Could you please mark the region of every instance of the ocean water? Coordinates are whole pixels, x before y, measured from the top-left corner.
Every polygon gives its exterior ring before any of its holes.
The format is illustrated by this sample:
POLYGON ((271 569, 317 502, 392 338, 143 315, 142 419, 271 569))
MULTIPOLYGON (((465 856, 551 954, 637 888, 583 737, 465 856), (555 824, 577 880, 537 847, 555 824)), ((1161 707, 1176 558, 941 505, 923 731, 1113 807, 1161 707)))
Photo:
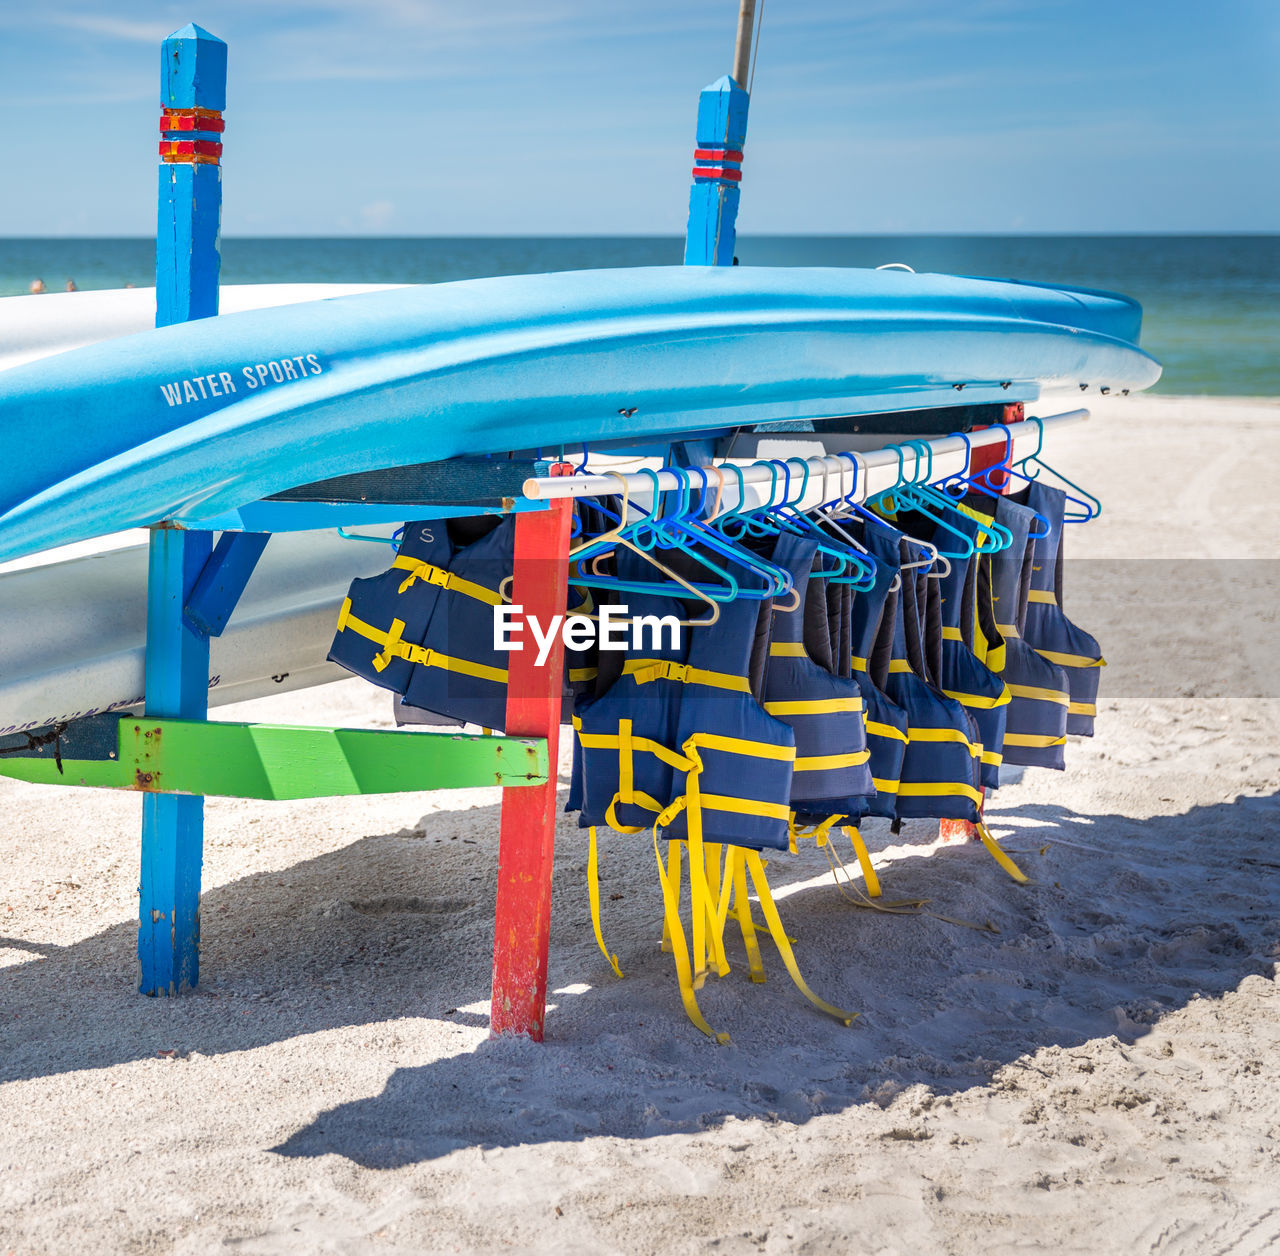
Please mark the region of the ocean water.
MULTIPOLYGON (((900 261, 922 271, 1040 280, 1114 290, 1139 300, 1145 309, 1142 345, 1164 363, 1165 373, 1156 391, 1191 394, 1280 395, 1280 235, 1261 236, 980 236, 740 237, 737 250, 742 265, 864 267, 900 261)), ((484 276, 601 267, 679 264, 683 242, 665 237, 226 239, 223 243, 222 281, 229 283, 302 282, 434 282, 484 276)), ((154 243, 146 239, 48 239, 0 239, 0 296, 24 293, 33 279, 41 276, 50 290, 62 289, 70 278, 83 290, 153 283, 154 243)))

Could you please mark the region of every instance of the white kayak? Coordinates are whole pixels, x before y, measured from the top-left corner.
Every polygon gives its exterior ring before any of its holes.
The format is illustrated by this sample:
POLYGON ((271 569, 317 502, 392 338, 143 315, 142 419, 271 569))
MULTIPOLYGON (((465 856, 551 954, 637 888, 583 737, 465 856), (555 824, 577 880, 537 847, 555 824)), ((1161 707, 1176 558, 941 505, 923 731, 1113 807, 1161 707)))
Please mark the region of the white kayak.
MULTIPOLYGON (((28 567, 0 575, 0 736, 92 714, 141 706, 144 681, 147 545, 141 544, 55 563, 28 567)), ((394 555, 391 547, 347 540, 329 531, 273 535, 224 634, 211 640, 209 705, 217 706, 349 678, 349 673, 326 660, 341 603, 353 578, 373 576, 386 569, 394 555)))
MULTIPOLYGON (((50 293, 0 298, 0 371, 69 350, 145 331, 155 326, 155 288, 124 289, 50 293)), ((225 285, 219 289, 220 314, 229 314, 382 290, 403 285, 371 284, 293 284, 225 285)))

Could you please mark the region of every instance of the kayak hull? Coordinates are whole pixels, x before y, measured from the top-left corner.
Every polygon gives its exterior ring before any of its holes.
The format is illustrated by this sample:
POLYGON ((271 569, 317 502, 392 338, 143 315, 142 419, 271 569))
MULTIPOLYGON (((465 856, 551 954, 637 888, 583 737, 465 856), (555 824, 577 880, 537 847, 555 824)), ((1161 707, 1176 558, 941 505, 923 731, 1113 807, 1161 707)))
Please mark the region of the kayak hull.
POLYGON ((758 423, 910 409, 963 402, 1034 400, 1042 389, 1081 383, 1135 391, 1156 382, 1160 366, 1136 346, 1142 311, 1125 297, 998 281, 874 271, 673 267, 509 277, 391 290, 232 315, 128 336, 0 373, 0 427, 18 460, 0 471, 0 559, 169 518, 196 524, 289 488, 329 477, 462 456, 711 430, 758 423))

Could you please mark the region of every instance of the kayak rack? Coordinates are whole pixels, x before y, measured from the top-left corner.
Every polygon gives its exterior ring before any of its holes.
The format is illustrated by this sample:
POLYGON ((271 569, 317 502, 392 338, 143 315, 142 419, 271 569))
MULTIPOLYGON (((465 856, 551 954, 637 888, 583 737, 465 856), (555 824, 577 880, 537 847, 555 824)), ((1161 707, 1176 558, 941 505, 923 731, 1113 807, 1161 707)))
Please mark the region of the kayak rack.
MULTIPOLYGON (((138 944, 141 993, 174 996, 198 984, 204 796, 283 799, 498 785, 502 787, 491 1011, 491 1032, 543 1037, 564 647, 558 637, 540 668, 532 651, 512 652, 509 670, 505 736, 287 727, 208 721, 210 639, 222 634, 273 532, 484 514, 517 513, 512 599, 544 623, 565 611, 572 499, 616 493, 624 481, 632 498, 652 500, 653 475, 573 475, 573 465, 539 456, 395 468, 308 485, 212 519, 166 519, 149 530, 144 714, 100 714, 0 737, 0 773, 32 782, 133 790, 144 794, 138 944)), ((208 317, 218 313, 222 112, 225 108, 226 44, 190 24, 163 42, 157 253, 157 327, 208 317)), ((685 262, 731 265, 748 94, 726 76, 701 94, 685 262)), ((794 466, 803 461, 810 475, 802 505, 855 492, 861 499, 893 487, 903 463, 902 450, 855 448, 875 439, 836 432, 808 433, 792 429, 755 433, 758 454, 766 441, 794 466)), ((979 473, 1030 442, 1031 431, 992 428, 929 440, 935 477, 964 469, 979 473)), ((778 472, 749 465, 728 476, 714 467, 714 444, 685 436, 647 437, 647 453, 706 472, 733 503, 741 482, 749 505, 778 472)), ((1009 425, 1024 419, 1019 404, 982 407, 1009 425)), ((1089 416, 1083 409, 1042 420, 1052 432, 1089 416)), ((683 487, 675 473, 657 471, 656 490, 683 487)))

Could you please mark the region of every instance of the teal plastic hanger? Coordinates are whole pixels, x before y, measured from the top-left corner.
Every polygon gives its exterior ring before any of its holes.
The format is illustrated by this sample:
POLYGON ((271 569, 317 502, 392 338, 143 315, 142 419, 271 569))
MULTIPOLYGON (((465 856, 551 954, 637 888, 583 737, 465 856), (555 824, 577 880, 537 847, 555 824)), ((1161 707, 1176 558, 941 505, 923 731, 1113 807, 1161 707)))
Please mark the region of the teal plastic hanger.
MULTIPOLYGON (((872 504, 875 509, 889 515, 895 515, 904 508, 916 511, 932 521, 938 527, 954 536, 962 548, 958 550, 944 550, 934 542, 937 552, 944 557, 965 559, 977 552, 977 547, 969 534, 950 523, 937 512, 937 502, 930 496, 936 492, 923 484, 924 469, 920 445, 925 445, 932 459, 932 451, 925 442, 905 442, 906 447, 912 450, 915 460, 911 478, 907 477, 905 470, 905 451, 902 445, 888 446, 896 453, 898 460, 898 484, 876 496, 872 504)), ((948 510, 954 509, 954 503, 946 502, 948 510)))
POLYGON ((1032 416, 1024 421, 1037 424, 1038 442, 1036 450, 1026 458, 1019 460, 1019 466, 1026 467, 1028 463, 1034 463, 1035 474, 1024 474, 1023 478, 1033 481, 1039 478, 1039 472, 1036 468, 1042 469, 1063 483, 1069 486, 1082 496, 1076 497, 1069 493, 1065 494, 1067 500, 1081 506, 1085 513, 1081 514, 1065 513, 1062 521, 1074 523, 1086 522, 1099 516, 1102 511, 1102 503, 1086 490, 1046 463, 1041 456, 1043 445, 1043 422, 1040 418, 1032 416))

